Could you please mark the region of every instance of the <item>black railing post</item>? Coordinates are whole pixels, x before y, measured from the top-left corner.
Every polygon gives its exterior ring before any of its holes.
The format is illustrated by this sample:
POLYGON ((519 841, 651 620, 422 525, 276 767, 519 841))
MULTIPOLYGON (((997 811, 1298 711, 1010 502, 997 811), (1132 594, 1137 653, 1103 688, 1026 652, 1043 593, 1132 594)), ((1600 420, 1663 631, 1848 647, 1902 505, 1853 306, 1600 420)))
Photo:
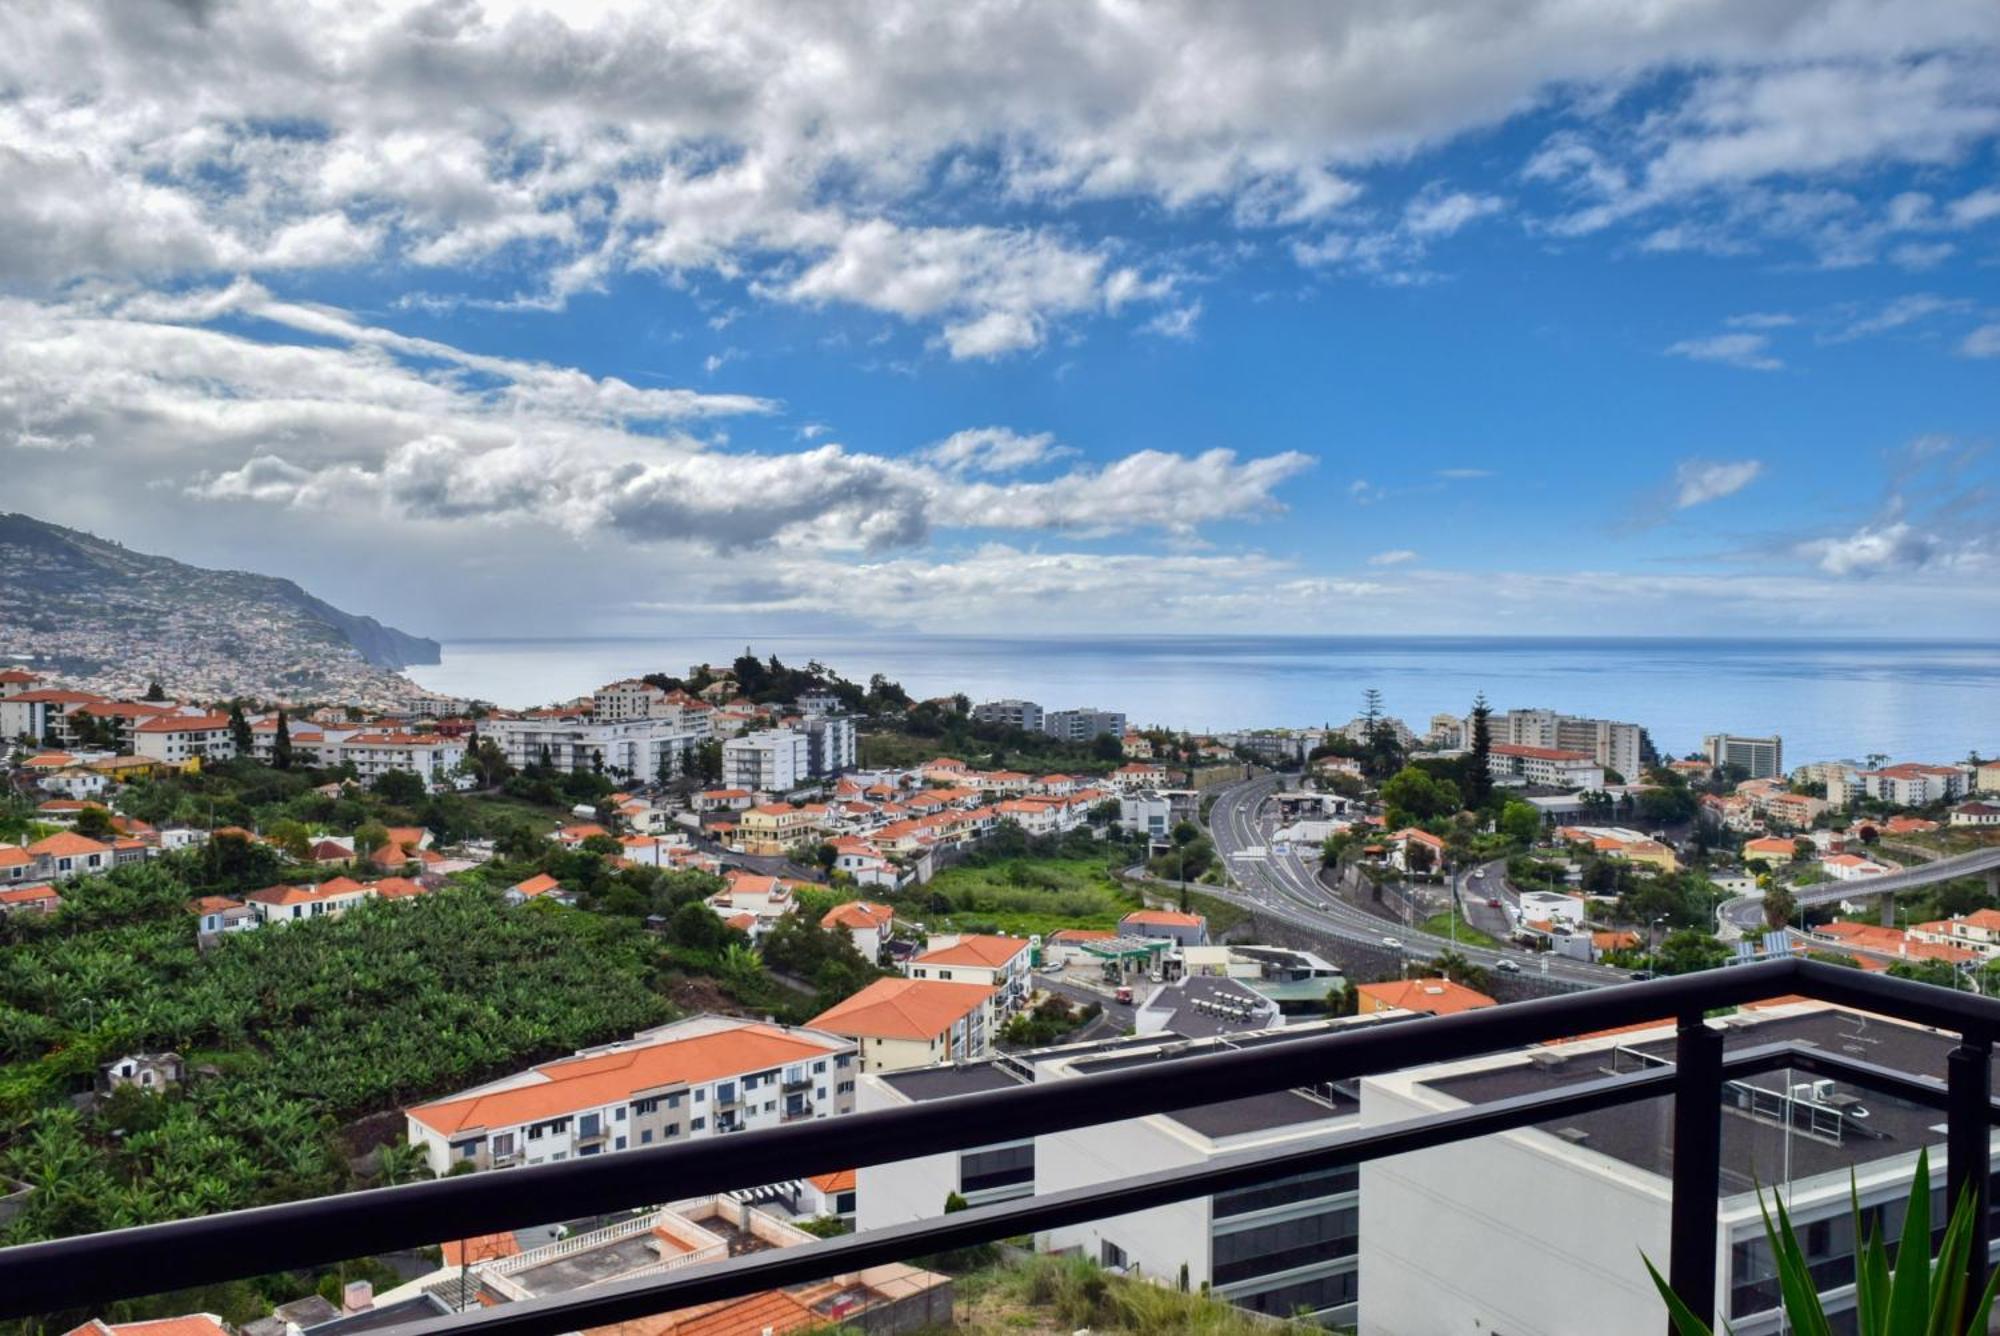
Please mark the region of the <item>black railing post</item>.
POLYGON ((1674 1291, 1702 1320, 1713 1322, 1716 1310, 1723 1033, 1708 1026, 1699 1011, 1681 1015, 1676 1046, 1676 1074, 1673 1117, 1672 1191, 1669 1278, 1674 1291))
POLYGON ((1963 1194, 1970 1193, 1974 1203, 1966 1308, 1968 1319, 1986 1284, 1989 1244, 1989 1188, 1991 1169, 1991 1036, 1967 1033, 1947 1058, 1947 1149, 1948 1155, 1947 1212, 1955 1210, 1963 1194))

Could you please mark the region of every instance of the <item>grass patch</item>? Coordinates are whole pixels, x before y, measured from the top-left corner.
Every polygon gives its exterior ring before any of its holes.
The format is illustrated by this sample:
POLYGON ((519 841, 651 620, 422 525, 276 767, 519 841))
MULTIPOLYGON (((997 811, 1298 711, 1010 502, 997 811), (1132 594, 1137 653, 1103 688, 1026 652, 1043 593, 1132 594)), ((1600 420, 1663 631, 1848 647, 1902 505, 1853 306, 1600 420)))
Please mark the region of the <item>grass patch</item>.
POLYGON ((1490 935, 1472 926, 1463 919, 1450 911, 1431 916, 1420 925, 1423 931, 1437 936, 1449 938, 1454 934, 1460 943, 1471 945, 1496 948, 1505 945, 1490 935))
POLYGON ((1203 1333, 1207 1336, 1269 1336, 1277 1332, 1323 1333, 1324 1328, 1306 1322, 1275 1320, 1252 1314, 1200 1293, 1184 1293, 1167 1282, 1112 1276, 1088 1260, 1041 1255, 963 1275, 956 1283, 964 1307, 954 1330, 971 1333, 1068 1333, 1083 1329, 1146 1336, 1166 1336, 1170 1333, 1203 1333))
POLYGON ((1139 896, 1114 881, 1104 861, 1092 859, 1022 858, 982 865, 962 865, 940 872, 923 890, 934 907, 925 922, 961 930, 988 929, 1016 935, 1044 934, 1064 928, 1112 929, 1124 915, 1140 907, 1139 896))
POLYGON ((512 796, 497 794, 466 795, 466 801, 478 811, 483 825, 489 828, 498 820, 524 823, 538 834, 546 835, 560 825, 575 819, 568 812, 512 796))

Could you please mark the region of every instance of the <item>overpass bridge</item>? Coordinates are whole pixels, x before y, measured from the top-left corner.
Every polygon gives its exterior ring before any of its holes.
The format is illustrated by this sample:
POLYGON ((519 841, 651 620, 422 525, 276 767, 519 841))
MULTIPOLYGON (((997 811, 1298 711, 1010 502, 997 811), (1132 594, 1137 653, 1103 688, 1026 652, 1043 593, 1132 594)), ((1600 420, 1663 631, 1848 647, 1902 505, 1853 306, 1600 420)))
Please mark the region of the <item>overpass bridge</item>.
MULTIPOLYGON (((1828 882, 1792 890, 1795 899, 1801 908, 1879 897, 1883 924, 1893 925, 1896 893, 1976 875, 1984 875, 1990 893, 2000 898, 2000 845, 1968 853, 1940 859, 1880 876, 1828 882)), ((1763 919, 1761 894, 1738 897, 1725 903, 1718 912, 1725 928, 1732 927, 1744 933, 1760 930, 1763 919)))

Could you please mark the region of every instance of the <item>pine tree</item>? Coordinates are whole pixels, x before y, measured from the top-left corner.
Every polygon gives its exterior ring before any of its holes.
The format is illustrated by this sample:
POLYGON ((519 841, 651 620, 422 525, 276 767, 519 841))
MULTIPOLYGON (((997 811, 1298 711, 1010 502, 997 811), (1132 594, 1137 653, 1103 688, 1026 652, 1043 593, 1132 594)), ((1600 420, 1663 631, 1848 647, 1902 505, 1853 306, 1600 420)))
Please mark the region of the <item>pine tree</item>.
POLYGON ((241 700, 231 701, 229 716, 229 729, 236 752, 239 756, 247 756, 252 753, 253 735, 244 713, 241 700))
POLYGON ((1493 793, 1489 760, 1491 749, 1490 708, 1482 692, 1475 697, 1471 717, 1470 759, 1464 771, 1462 785, 1466 806, 1476 811, 1484 808, 1493 793))
POLYGON ((272 763, 275 768, 282 770, 291 768, 293 756, 291 740, 286 712, 281 709, 277 714, 273 744, 273 756, 272 763))
POLYGON ((156 680, 150 683, 142 699, 148 702, 162 702, 166 701, 166 695, 161 684, 156 680))

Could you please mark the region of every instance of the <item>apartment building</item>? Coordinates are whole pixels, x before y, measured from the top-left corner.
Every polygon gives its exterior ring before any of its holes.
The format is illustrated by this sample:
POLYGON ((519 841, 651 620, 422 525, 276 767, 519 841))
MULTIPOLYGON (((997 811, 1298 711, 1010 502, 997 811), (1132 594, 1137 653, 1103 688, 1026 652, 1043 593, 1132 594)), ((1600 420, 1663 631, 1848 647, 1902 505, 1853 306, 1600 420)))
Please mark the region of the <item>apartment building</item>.
POLYGON ((81 706, 110 703, 102 697, 89 693, 50 687, 32 687, 0 698, 0 738, 23 738, 38 744, 53 736, 60 745, 69 745, 70 739, 66 725, 66 714, 81 706))
POLYGON ((1091 706, 1046 712, 1043 719, 1042 731, 1051 737, 1070 742, 1087 742, 1101 735, 1123 736, 1127 725, 1126 715, 1121 712, 1096 709, 1091 706))
POLYGON ((906 961, 905 972, 910 979, 979 984, 993 989, 992 1008, 996 1018, 1002 1018, 1024 1006, 1031 988, 1031 944, 1027 939, 985 934, 933 934, 925 950, 906 961))
MULTIPOLYGON (((1670 1238, 1672 1101, 1648 1100, 1366 1164, 1360 1168, 1360 1263, 1368 1285, 1358 1322, 1363 1336, 1398 1336, 1410 1332, 1597 1333, 1660 1330, 1666 1317, 1639 1255, 1666 1267, 1670 1238)), ((1835 1331, 1852 1331, 1850 1172, 1864 1217, 1881 1210, 1889 1237, 1897 1236, 1918 1148, 1929 1146, 1936 1175, 1944 1139, 1940 1110, 1802 1072, 1783 1070, 1726 1082, 1718 1238, 1720 1318, 1741 1336, 1768 1336, 1782 1327, 1780 1290, 1759 1211, 1757 1188, 1780 1183, 1807 1263, 1831 1280, 1823 1296, 1835 1331)), ((1673 1029, 1665 1026, 1363 1078, 1359 1122, 1370 1128, 1673 1063, 1673 1029)), ((1729 1050, 1790 1041, 1866 1059, 1901 1073, 1933 1078, 1943 1071, 1955 1037, 1811 1003, 1750 1010, 1717 1022, 1729 1050)))
POLYGON ((231 759, 237 754, 231 731, 229 715, 212 713, 197 715, 164 715, 138 723, 132 728, 132 746, 136 755, 171 764, 181 764, 190 761, 231 759))
MULTIPOLYGON (((1627 781, 1636 781, 1643 771, 1642 729, 1637 724, 1568 715, 1545 709, 1512 710, 1489 716, 1488 726, 1491 743, 1583 753, 1604 769, 1615 771, 1627 781)), ((1458 721, 1459 746, 1468 746, 1472 731, 1471 717, 1458 721)), ((1448 715, 1432 720, 1432 736, 1438 735, 1440 721, 1448 715)))
POLYGON ((974 722, 1012 728, 1031 733, 1042 733, 1044 723, 1044 710, 1037 702, 1017 699, 1006 699, 980 703, 971 708, 971 717, 974 722))
POLYGON ((1568 790, 1602 790, 1606 782, 1604 768, 1589 752, 1510 743, 1493 743, 1488 758, 1488 773, 1498 782, 1568 790))
POLYGON ((744 853, 760 856, 781 856, 794 845, 820 832, 825 812, 824 805, 793 806, 780 803, 755 806, 741 812, 736 823, 736 844, 744 853))
POLYGON ((723 783, 729 787, 776 793, 788 792, 807 783, 811 776, 811 743, 806 733, 790 729, 768 729, 729 739, 723 743, 723 783))
POLYGON ((1716 768, 1733 767, 1742 770, 1748 779, 1780 778, 1784 773, 1782 740, 1780 736, 1754 737, 1725 734, 1704 736, 1703 749, 1710 764, 1716 768))
POLYGON ((833 778, 855 767, 857 759, 858 736, 854 720, 838 715, 814 715, 806 718, 802 726, 808 745, 808 773, 815 778, 833 778))
POLYGON ((406 1109, 408 1141, 424 1148, 432 1170, 441 1175, 466 1162, 480 1170, 552 1162, 731 1132, 757 1130, 853 1111, 857 1059, 853 1041, 812 1027, 800 1029, 705 1014, 640 1033, 627 1040, 592 1048, 452 1096, 406 1109))
POLYGON ((927 979, 893 978, 878 980, 809 1022, 809 1027, 855 1039, 861 1071, 880 1072, 980 1060, 990 1053, 996 990, 988 985, 927 979))
POLYGON ((559 771, 570 773, 601 772, 643 779, 674 778, 683 773, 692 750, 708 736, 705 726, 684 710, 663 717, 608 721, 589 720, 575 715, 537 715, 515 718, 490 718, 480 723, 480 736, 492 739, 516 769, 545 763, 559 771))
MULTIPOLYGON (((1041 1233, 1038 1248, 1067 1251, 1159 1282, 1203 1289, 1242 1308, 1285 1319, 1304 1312, 1335 1327, 1353 1324, 1359 1298, 1358 1172, 1348 1166, 1041 1233)), ((974 1205, 1053 1193, 1168 1168, 1195 1165, 1248 1149, 1321 1143, 1356 1125, 1360 1109, 1352 1090, 1322 1084, 1030 1138, 1004 1139, 978 1148, 860 1168, 857 1226, 864 1231, 938 1214, 946 1192, 957 1192, 974 1205)), ((1272 1030, 1255 1029, 1247 1022, 1219 1021, 1222 1032, 1198 1038, 1167 1032, 1009 1055, 983 1064, 862 1076, 856 1108, 864 1112, 1057 1080, 1084 1080, 1177 1056, 1287 1042, 1337 1028, 1393 1023, 1389 1018, 1357 1018, 1272 1030)))
POLYGON ((1972 785, 1972 776, 1967 767, 1902 763, 1860 773, 1860 781, 1867 796, 1894 806, 1917 807, 1966 797, 1972 785))
POLYGON ((431 782, 441 781, 454 773, 466 757, 466 739, 434 734, 415 734, 392 732, 367 732, 354 734, 324 747, 323 754, 329 752, 336 756, 332 764, 351 763, 360 779, 366 782, 395 770, 413 773, 431 782))

